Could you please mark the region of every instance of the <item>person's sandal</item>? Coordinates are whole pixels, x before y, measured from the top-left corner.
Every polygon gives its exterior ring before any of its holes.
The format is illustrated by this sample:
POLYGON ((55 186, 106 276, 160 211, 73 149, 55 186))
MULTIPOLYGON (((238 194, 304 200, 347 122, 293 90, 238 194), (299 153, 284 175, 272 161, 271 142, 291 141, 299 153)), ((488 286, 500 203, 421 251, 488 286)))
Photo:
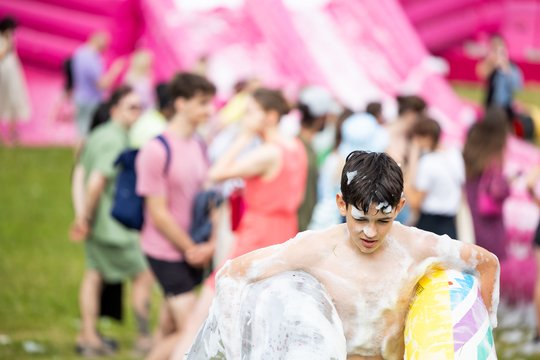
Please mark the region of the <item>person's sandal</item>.
POLYGON ((109 347, 113 352, 117 352, 119 349, 119 344, 117 340, 112 338, 108 337, 105 336, 100 333, 99 336, 105 346, 109 347))
POLYGON ((89 345, 76 344, 75 348, 75 352, 82 357, 87 358, 94 358, 113 355, 114 351, 110 346, 105 343, 104 342, 101 346, 97 347, 89 345))
POLYGON ((152 347, 153 343, 151 336, 146 338, 138 338, 133 347, 132 353, 134 357, 140 358, 144 358, 150 351, 152 347))

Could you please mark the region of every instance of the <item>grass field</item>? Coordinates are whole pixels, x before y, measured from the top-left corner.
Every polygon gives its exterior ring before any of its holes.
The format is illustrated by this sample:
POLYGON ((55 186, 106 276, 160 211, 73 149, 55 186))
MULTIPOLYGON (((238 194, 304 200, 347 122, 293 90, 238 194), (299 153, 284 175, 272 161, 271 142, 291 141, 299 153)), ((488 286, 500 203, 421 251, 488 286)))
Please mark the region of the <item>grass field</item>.
MULTIPOLYGON (((83 246, 68 241, 67 230, 73 217, 70 202, 70 174, 73 150, 56 148, 8 149, 0 148, 0 246, 0 359, 31 359, 35 358, 62 359, 73 359, 73 341, 78 329, 78 287, 84 268, 83 246), (30 341, 43 347, 43 353, 27 353, 24 349, 36 348, 30 341)), ((102 322, 101 326, 105 333, 119 339, 123 350, 118 358, 129 358, 131 342, 136 332, 130 311, 125 311, 126 321, 123 325, 112 322, 102 322)), ((158 307, 157 301, 154 301, 154 309, 158 307)), ((125 309, 130 309, 127 303, 125 309)))
MULTIPOLYGON (((478 104, 482 104, 484 99, 484 94, 483 89, 476 84, 466 83, 452 83, 453 87, 459 96, 467 100, 474 102, 478 104)), ((534 104, 540 107, 540 85, 531 85, 526 87, 526 89, 517 93, 516 98, 518 101, 529 104, 534 104)))
MULTIPOLYGON (((84 267, 83 247, 72 243, 67 239, 67 231, 72 217, 69 182, 72 159, 72 150, 62 148, 30 148, 7 149, 0 146, 0 359, 75 359, 73 352, 73 342, 79 326, 77 298, 78 288, 84 267), (43 350, 34 354, 26 350, 43 350)), ((120 340, 122 350, 117 359, 130 359, 131 340, 135 337, 133 320, 127 303, 125 307, 126 322, 122 324, 111 322, 102 322, 102 328, 106 334, 120 340)), ((459 94, 473 100, 480 99, 481 93, 477 88, 461 85, 456 85, 459 94)), ((525 100, 540 104, 540 91, 534 89, 521 96, 525 100)), ((153 313, 154 319, 158 303, 157 290, 153 302, 153 313)), ((507 359, 534 359, 516 354, 507 359)), ((502 344, 499 348, 499 354, 505 348, 502 344)))

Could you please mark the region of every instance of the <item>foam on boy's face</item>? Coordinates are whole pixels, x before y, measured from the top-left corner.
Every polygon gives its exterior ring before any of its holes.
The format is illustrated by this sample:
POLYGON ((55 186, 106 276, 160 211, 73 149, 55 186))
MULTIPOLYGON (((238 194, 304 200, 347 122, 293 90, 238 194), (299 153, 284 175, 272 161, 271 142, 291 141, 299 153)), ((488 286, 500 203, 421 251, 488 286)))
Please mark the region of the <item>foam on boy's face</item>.
POLYGON ((390 231, 394 220, 402 206, 403 200, 394 208, 386 202, 380 203, 372 203, 367 213, 356 207, 345 203, 341 197, 338 197, 338 205, 341 215, 346 217, 347 227, 349 231, 351 241, 362 253, 369 254, 376 252, 385 242, 387 235, 390 231))

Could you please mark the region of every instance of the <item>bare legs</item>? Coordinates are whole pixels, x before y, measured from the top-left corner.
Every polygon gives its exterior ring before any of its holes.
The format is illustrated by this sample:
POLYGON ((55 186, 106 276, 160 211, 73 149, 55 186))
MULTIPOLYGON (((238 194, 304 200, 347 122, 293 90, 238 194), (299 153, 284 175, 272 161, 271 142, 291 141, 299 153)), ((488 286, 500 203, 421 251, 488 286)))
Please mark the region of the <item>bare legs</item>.
POLYGON ((84 274, 80 289, 79 299, 82 322, 80 332, 77 340, 80 345, 88 346, 97 348, 102 346, 102 342, 97 331, 97 321, 99 313, 99 300, 102 283, 102 279, 100 274, 97 271, 88 269, 84 274))
POLYGON ((151 341, 149 320, 151 291, 154 280, 151 273, 148 269, 138 274, 137 274, 133 280, 133 299, 132 297, 133 304, 134 316, 136 321, 138 333, 138 338, 135 347, 135 351, 145 354, 150 350, 152 341, 151 341))
POLYGON ((178 341, 187 319, 193 308, 197 299, 194 290, 186 293, 172 297, 167 298, 165 301, 160 318, 160 328, 158 332, 162 338, 162 340, 156 343, 152 350, 147 358, 149 360, 169 360, 178 341), (171 318, 174 323, 174 332, 166 331, 171 329, 170 324, 171 318))
MULTIPOLYGON (((100 309, 100 296, 103 280, 101 275, 96 270, 88 269, 84 274, 80 289, 79 298, 82 323, 80 332, 76 342, 83 347, 101 348, 103 343, 97 330, 97 325, 100 309)), ((151 345, 150 331, 149 326, 150 301, 151 289, 153 282, 153 278, 148 269, 135 276, 133 280, 133 305, 139 336, 136 347, 141 347, 137 350, 148 351, 151 345)))
POLYGON ((200 328, 208 316, 209 310, 214 297, 214 289, 207 285, 205 285, 202 290, 201 294, 193 310, 190 314, 177 340, 172 358, 174 360, 183 360, 185 354, 191 346, 200 328))

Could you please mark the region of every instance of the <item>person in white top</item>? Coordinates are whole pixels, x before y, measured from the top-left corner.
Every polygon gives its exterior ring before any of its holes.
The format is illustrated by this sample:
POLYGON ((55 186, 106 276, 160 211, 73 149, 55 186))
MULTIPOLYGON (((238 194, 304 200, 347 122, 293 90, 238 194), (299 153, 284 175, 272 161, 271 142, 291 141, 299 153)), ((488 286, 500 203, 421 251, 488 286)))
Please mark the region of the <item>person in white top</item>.
POLYGON ((462 189, 465 178, 464 162, 461 152, 457 149, 443 147, 440 143, 441 127, 435 120, 428 118, 421 118, 411 129, 412 142, 410 147, 408 176, 405 187, 405 194, 408 202, 413 210, 419 213, 419 217, 416 226, 421 229, 441 235, 446 234, 455 240, 457 236, 455 219, 462 196, 462 189))

